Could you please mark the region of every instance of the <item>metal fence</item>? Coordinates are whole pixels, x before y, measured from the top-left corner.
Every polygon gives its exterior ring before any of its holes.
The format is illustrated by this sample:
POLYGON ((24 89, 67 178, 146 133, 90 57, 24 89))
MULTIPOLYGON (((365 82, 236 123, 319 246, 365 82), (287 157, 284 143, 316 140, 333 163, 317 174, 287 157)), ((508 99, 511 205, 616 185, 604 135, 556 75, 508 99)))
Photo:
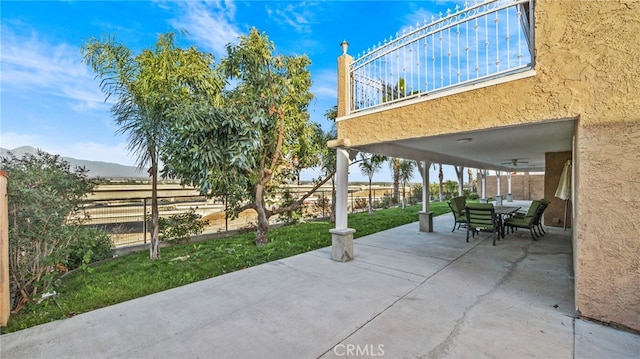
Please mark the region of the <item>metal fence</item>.
MULTIPOLYGON (((85 226, 97 227, 106 231, 116 247, 126 246, 147 243, 150 238, 150 225, 148 221, 151 214, 151 198, 111 198, 107 200, 94 200, 84 203, 83 210, 86 218, 83 222, 85 226)), ((225 195, 219 195, 209 199, 203 196, 162 197, 158 199, 160 217, 167 217, 193 210, 208 222, 202 234, 224 232, 254 228, 256 221, 256 213, 252 210, 243 211, 237 218, 229 218, 226 214, 227 203, 225 195)), ((305 200, 303 208, 294 215, 303 218, 322 218, 330 216, 331 212, 332 193, 331 189, 321 189, 305 200)), ((367 186, 349 190, 348 211, 353 212, 367 211, 369 207, 368 192, 367 186)), ((392 199, 392 187, 387 187, 372 189, 372 208, 379 208, 388 207, 396 204, 392 199)), ((288 200, 296 200, 308 192, 290 190, 276 193, 267 199, 269 205, 276 205, 288 200)), ((270 220, 275 223, 287 221, 287 215, 273 216, 270 220)), ((405 192, 408 198, 411 191, 408 187, 405 192)))
POLYGON ((351 113, 360 111, 438 92, 516 73, 533 67, 534 60, 533 41, 533 0, 475 0, 466 2, 463 7, 456 6, 455 11, 447 11, 408 28, 388 39, 383 40, 356 59, 351 65, 351 113))

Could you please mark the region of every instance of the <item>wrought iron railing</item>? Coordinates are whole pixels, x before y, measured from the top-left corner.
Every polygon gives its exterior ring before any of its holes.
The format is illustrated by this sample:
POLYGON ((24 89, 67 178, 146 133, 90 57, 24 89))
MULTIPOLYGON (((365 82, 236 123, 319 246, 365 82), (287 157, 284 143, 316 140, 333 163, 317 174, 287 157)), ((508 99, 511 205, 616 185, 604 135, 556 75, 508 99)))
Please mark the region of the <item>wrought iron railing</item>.
POLYGON ((351 90, 350 113, 387 105, 407 99, 428 95, 457 87, 461 87, 523 71, 532 68, 534 63, 533 34, 533 0, 476 0, 465 3, 463 7, 456 6, 455 11, 448 11, 437 18, 433 17, 422 25, 411 26, 392 37, 381 42, 354 60, 350 67, 351 90))

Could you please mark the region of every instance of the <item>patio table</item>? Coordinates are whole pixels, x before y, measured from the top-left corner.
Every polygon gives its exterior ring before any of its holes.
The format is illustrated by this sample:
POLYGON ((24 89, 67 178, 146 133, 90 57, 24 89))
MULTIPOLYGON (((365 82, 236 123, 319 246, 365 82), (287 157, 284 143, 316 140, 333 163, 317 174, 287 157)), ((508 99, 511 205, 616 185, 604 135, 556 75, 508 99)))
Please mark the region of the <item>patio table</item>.
POLYGON ((499 226, 502 238, 505 238, 505 230, 504 221, 505 217, 509 217, 511 216, 521 208, 522 207, 508 206, 494 206, 494 211, 497 217, 499 222, 499 226))

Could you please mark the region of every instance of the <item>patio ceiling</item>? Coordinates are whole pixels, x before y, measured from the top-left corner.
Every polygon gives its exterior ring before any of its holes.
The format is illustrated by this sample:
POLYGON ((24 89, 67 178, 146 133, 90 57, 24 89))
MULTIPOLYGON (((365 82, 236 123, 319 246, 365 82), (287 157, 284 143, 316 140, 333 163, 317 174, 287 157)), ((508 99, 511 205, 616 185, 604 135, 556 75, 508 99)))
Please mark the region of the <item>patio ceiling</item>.
POLYGON ((466 167, 505 171, 545 171, 545 153, 571 151, 574 128, 574 119, 568 119, 494 128, 480 131, 460 132, 444 135, 408 139, 391 142, 360 146, 356 149, 372 153, 377 153, 400 158, 416 160, 427 160, 433 163, 440 163, 452 165, 461 165, 466 167))

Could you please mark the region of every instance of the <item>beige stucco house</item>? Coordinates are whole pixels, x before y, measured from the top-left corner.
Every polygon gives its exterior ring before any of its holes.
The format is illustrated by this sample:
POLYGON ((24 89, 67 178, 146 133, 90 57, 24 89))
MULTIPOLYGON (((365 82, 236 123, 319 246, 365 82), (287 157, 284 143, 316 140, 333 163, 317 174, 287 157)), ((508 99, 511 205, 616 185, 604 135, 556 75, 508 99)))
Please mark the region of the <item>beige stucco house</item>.
MULTIPOLYGON (((564 164, 571 159, 573 188, 570 212, 574 259, 576 313, 587 318, 640 330, 640 168, 640 3, 636 1, 532 0, 490 0, 443 16, 417 28, 409 28, 393 40, 384 40, 369 53, 355 59, 349 55, 346 45, 338 61, 338 137, 328 145, 338 148, 338 190, 336 228, 332 230, 334 260, 353 259, 352 233, 346 217, 346 189, 349 163, 354 154, 361 151, 420 161, 424 164, 441 163, 495 171, 544 171, 544 196, 552 201, 551 214, 563 209, 563 201, 553 197, 564 164)), ((424 201, 419 230, 430 231, 428 202, 424 201)), ((429 184, 428 171, 423 171, 423 181, 429 184)))

